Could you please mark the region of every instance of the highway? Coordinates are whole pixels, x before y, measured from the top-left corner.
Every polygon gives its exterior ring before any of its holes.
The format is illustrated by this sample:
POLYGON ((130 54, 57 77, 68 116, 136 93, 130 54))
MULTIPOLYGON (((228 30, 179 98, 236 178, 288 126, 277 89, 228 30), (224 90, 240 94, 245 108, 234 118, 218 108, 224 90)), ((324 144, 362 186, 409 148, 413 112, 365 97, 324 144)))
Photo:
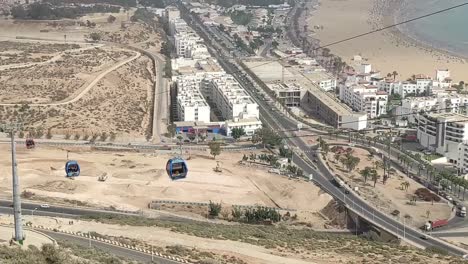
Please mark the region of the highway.
MULTIPOLYGON (((456 255, 463 255, 467 253, 463 250, 443 242, 430 237, 426 240, 421 238, 424 234, 418 230, 413 229, 385 214, 375 209, 357 195, 352 192, 345 194, 343 189, 336 186, 332 183, 333 176, 328 170, 323 163, 319 162, 316 168, 295 153, 293 159, 296 165, 302 169, 306 175, 313 175, 314 182, 340 202, 344 203, 349 209, 360 215, 376 225, 388 230, 392 233, 417 245, 425 247, 437 247, 446 250, 450 253, 456 255)), ((235 62, 226 60, 222 52, 218 52, 209 45, 210 41, 206 41, 212 55, 216 57, 226 71, 234 76, 246 90, 259 106, 260 115, 263 123, 267 125, 272 129, 279 132, 285 139, 289 146, 300 149, 309 160, 315 159, 314 154, 311 150, 310 146, 300 138, 296 137, 291 137, 291 134, 283 131, 292 131, 297 129, 297 122, 287 117, 282 113, 278 111, 272 111, 272 104, 258 97, 254 91, 255 85, 238 69, 242 69, 235 62)), ((196 23, 191 23, 205 40, 209 39, 209 34, 205 27, 192 17, 190 19, 196 23)), ((186 16, 192 16, 191 14, 185 13, 186 16)))

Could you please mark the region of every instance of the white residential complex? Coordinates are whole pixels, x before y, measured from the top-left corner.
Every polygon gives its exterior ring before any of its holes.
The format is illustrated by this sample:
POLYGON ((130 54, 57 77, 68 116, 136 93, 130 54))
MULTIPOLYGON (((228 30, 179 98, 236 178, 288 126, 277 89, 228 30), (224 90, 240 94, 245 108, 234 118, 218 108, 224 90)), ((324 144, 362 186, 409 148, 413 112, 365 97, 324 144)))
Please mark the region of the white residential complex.
POLYGON ((359 112, 363 112, 367 113, 367 118, 375 118, 387 113, 386 112, 387 108, 388 97, 387 93, 383 91, 379 91, 377 87, 370 85, 366 86, 362 85, 344 85, 340 87, 340 99, 354 110, 359 112))
POLYGON ((177 108, 176 119, 187 125, 187 122, 194 122, 194 126, 210 126, 209 123, 218 126, 223 122, 211 122, 212 110, 210 106, 214 107, 220 113, 220 117, 226 121, 223 126, 226 134, 230 135, 233 128, 238 127, 243 128, 247 135, 252 135, 254 131, 262 126, 259 116, 259 107, 232 75, 225 73, 215 59, 211 57, 206 46, 201 38, 187 24, 184 20, 180 19, 180 13, 171 7, 166 10, 166 17, 169 22, 169 27, 174 38, 175 48, 178 58, 172 60, 172 70, 176 75, 172 78, 175 88, 173 94, 177 108))
POLYGON ((451 87, 452 81, 450 77, 450 71, 446 69, 442 70, 436 70, 435 79, 425 75, 414 75, 411 80, 403 81, 398 81, 393 77, 380 78, 380 72, 373 71, 370 64, 362 63, 355 65, 356 71, 348 73, 348 76, 346 81, 347 85, 354 84, 371 84, 376 86, 378 90, 387 92, 389 94, 397 94, 404 98, 409 95, 418 96, 431 95, 439 90, 451 87))
POLYGON ((177 103, 177 118, 181 121, 197 121, 210 122, 210 108, 200 91, 200 84, 203 77, 202 75, 192 75, 190 76, 178 76, 175 81, 177 85, 176 91, 177 103))
POLYGON ((215 104, 225 120, 259 118, 259 107, 234 78, 232 75, 227 74, 215 78, 211 78, 207 83, 203 84, 211 89, 201 89, 207 99, 215 104))
POLYGON ((464 174, 468 172, 468 116, 452 113, 440 113, 436 114, 418 115, 418 128, 417 133, 418 139, 421 145, 446 157, 447 161, 457 166, 460 172, 464 174))
POLYGON ((396 108, 396 114, 399 119, 407 119, 411 123, 416 122, 416 118, 419 113, 427 111, 431 113, 441 113, 446 112, 464 114, 468 114, 468 95, 462 94, 444 94, 436 96, 430 97, 425 97, 407 98, 402 100, 401 105, 396 108))

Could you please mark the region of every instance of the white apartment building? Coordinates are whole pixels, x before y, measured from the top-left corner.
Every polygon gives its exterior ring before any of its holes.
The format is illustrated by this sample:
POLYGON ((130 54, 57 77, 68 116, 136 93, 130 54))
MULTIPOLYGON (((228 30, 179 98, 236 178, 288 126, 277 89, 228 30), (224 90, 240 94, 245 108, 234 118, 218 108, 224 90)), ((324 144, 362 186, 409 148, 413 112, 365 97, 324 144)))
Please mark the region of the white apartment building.
POLYGON ((169 20, 169 27, 170 33, 173 37, 174 36, 178 33, 181 34, 186 33, 191 31, 191 29, 184 20, 180 18, 176 18, 176 19, 169 20))
POLYGON ((307 69, 303 71, 304 76, 310 81, 324 91, 333 91, 336 89, 337 85, 337 80, 335 77, 325 71, 310 70, 307 69))
POLYGON ((189 54, 191 54, 191 49, 195 46, 199 45, 204 45, 202 39, 194 32, 189 32, 185 33, 177 33, 174 37, 175 46, 176 52, 178 56, 183 57, 189 58, 189 54))
POLYGON ((197 121, 210 122, 210 107, 201 93, 199 87, 204 75, 198 74, 200 75, 182 76, 176 76, 177 92, 177 113, 179 121, 197 121))
POLYGON ((276 84, 271 84, 269 85, 270 89, 274 92, 277 100, 285 104, 286 106, 291 107, 296 107, 300 106, 302 100, 305 94, 305 90, 301 86, 296 83, 274 83, 276 84))
POLYGON ((409 123, 416 123, 416 116, 420 113, 425 111, 429 111, 432 113, 440 113, 444 112, 464 114, 468 114, 468 95, 460 94, 442 94, 438 96, 428 97, 423 97, 407 98, 402 101, 401 106, 396 107, 396 115, 401 119, 407 119, 409 123))
POLYGON ((363 112, 367 113, 367 118, 375 118, 387 113, 386 112, 388 99, 388 94, 383 91, 378 91, 377 86, 350 85, 350 86, 344 85, 340 87, 340 99, 354 110, 359 112, 363 112))
POLYGON ((452 81, 450 77, 450 72, 447 70, 436 70, 436 79, 434 80, 428 76, 422 75, 415 75, 414 80, 401 82, 399 81, 394 81, 393 78, 387 78, 383 80, 379 81, 374 81, 373 84, 378 86, 379 90, 385 91, 390 94, 399 94, 403 99, 408 95, 429 95, 433 94, 434 89, 451 87, 452 81))
POLYGON ((205 88, 201 89, 207 99, 215 104, 217 109, 218 109, 225 120, 259 118, 259 107, 234 78, 232 75, 226 74, 212 79, 202 84, 205 88))
POLYGON ((464 142, 468 141, 468 116, 452 113, 438 113, 436 114, 418 115, 418 125, 417 136, 420 144, 426 148, 434 151, 446 157, 449 162, 458 166, 460 170, 466 171, 464 152, 463 150, 467 148, 464 142))
POLYGON ((166 6, 165 12, 165 16, 168 21, 169 21, 180 18, 180 12, 178 8, 175 6, 171 5, 167 7, 166 6))
POLYGON ((450 76, 450 71, 447 69, 440 69, 436 70, 436 75, 435 80, 439 83, 439 87, 448 88, 446 87, 451 87, 452 81, 451 77, 450 76))

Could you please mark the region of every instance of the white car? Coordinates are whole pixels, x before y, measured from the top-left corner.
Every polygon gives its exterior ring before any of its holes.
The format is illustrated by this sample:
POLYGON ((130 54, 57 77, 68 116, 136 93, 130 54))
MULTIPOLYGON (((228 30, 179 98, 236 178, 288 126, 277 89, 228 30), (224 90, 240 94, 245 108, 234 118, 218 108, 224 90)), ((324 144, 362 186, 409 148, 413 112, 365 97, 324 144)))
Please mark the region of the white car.
POLYGON ((41 204, 40 207, 43 208, 49 208, 51 207, 47 204, 41 204))

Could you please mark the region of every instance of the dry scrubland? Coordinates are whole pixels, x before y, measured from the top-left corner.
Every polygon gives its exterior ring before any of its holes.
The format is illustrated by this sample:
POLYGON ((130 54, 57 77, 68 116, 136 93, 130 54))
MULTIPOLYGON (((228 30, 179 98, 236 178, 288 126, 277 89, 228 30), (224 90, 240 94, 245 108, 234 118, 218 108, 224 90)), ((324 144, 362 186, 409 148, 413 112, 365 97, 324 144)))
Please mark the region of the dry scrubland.
POLYGON ((48 21, 24 21, 0 20, 0 40, 8 40, 0 43, 0 103, 19 103, 15 106, 0 106, 0 119, 8 121, 14 118, 23 120, 27 131, 33 128, 40 131, 43 136, 48 129, 52 129, 52 134, 68 134, 73 138, 87 139, 99 134, 114 132, 117 136, 134 137, 150 136, 153 101, 153 81, 154 77, 152 63, 149 58, 142 56, 109 73, 95 85, 79 100, 70 104, 49 106, 38 106, 25 104, 46 104, 69 101, 79 95, 101 72, 135 55, 132 51, 100 44, 98 48, 93 48, 88 44, 63 44, 65 34, 68 42, 84 43, 91 33, 99 33, 103 41, 134 45, 158 53, 161 45, 161 29, 156 21, 151 25, 141 22, 129 22, 128 18, 135 12, 131 10, 129 13, 111 14, 117 18, 112 24, 106 21, 110 14, 96 14, 82 17, 76 20, 48 21), (94 28, 86 27, 86 20, 96 24, 94 28), (17 36, 32 40, 18 42, 17 36))
MULTIPOLYGON (((223 169, 222 173, 213 172, 216 162, 205 153, 192 153, 188 161, 189 175, 186 179, 171 181, 165 171, 165 164, 172 155, 167 154, 93 151, 89 148, 70 149, 70 159, 79 160, 82 175, 74 180, 64 178, 64 167, 66 159, 66 150, 57 149, 41 146, 33 150, 28 150, 23 146, 19 146, 17 152, 18 166, 22 189, 32 192, 37 196, 49 197, 61 200, 68 199, 95 206, 112 206, 124 209, 145 209, 151 200, 170 200, 204 202, 212 201, 238 205, 262 205, 276 207, 275 203, 284 208, 294 208, 310 212, 316 212, 322 209, 331 199, 327 194, 323 194, 318 187, 300 180, 289 180, 282 176, 268 173, 265 169, 246 166, 237 164, 243 156, 239 153, 224 153, 217 157, 223 169), (108 178, 106 182, 98 182, 98 177, 106 174, 108 178)), ((11 192, 10 159, 0 160, 0 191, 7 193, 11 192)), ((8 145, 0 145, 0 155, 7 157, 9 149, 8 145)))
POLYGON ((407 214, 406 221, 407 223, 417 227, 421 227, 425 221, 436 219, 450 218, 451 209, 447 203, 434 203, 419 201, 414 205, 409 204, 415 192, 418 188, 423 188, 423 186, 398 171, 390 176, 385 185, 382 182, 383 169, 378 167, 377 171, 380 176, 374 189, 374 183, 370 176, 365 184, 364 178, 359 172, 367 166, 374 168, 374 162, 378 161, 382 162, 382 160, 376 156, 370 157, 368 151, 360 148, 353 148, 353 156, 360 158, 360 163, 351 173, 340 163, 335 160, 334 153, 329 152, 327 157, 329 164, 336 174, 340 175, 345 181, 349 182, 353 186, 359 186, 359 193, 367 200, 373 204, 378 208, 389 214, 396 210, 400 211, 401 222, 407 214), (408 182, 409 186, 407 190, 401 187, 403 182, 408 182), (430 211, 428 220, 426 211, 430 211))
POLYGON ((125 50, 113 49, 109 47, 95 47, 88 45, 76 45, 17 42, 0 42, 0 56, 13 53, 17 56, 10 56, 11 60, 15 60, 13 64, 1 63, 5 66, 0 69, 0 103, 25 104, 29 104, 34 103, 39 104, 56 103, 73 97, 78 92, 83 89, 102 72, 109 68, 117 62, 124 60, 134 55, 133 53, 125 50), (40 58, 42 63, 38 63, 36 58, 40 58), (44 60, 44 54, 49 54, 44 60))
MULTIPOLYGON (((80 100, 70 104, 51 106, 31 106, 27 105, 5 106, 0 106, 0 119, 9 120, 14 117, 22 119, 27 127, 41 128, 44 130, 53 129, 54 133, 68 133, 73 135, 77 134, 82 136, 106 132, 125 133, 139 135, 144 135, 149 128, 152 106, 152 95, 153 91, 152 78, 152 63, 150 59, 145 57, 141 57, 109 73, 88 91, 80 100)), ((52 77, 51 81, 57 88, 55 95, 49 88, 55 86, 47 86, 31 85, 30 87, 34 92, 43 95, 48 92, 51 99, 70 98, 81 90, 73 90, 71 86, 67 95, 66 85, 60 86, 62 82, 52 77), (67 97, 68 93, 72 96, 67 97)), ((19 93, 18 89, 9 93, 7 89, 8 96, 19 93)), ((65 67, 54 67, 60 71, 67 71, 65 67)), ((87 75, 82 72, 76 73, 79 77, 87 75)), ((68 84, 73 84, 77 80, 72 78, 68 84)), ((95 57, 91 51, 88 58, 95 57)), ((107 53, 104 57, 110 60, 107 53)), ((37 83, 37 79, 33 79, 33 83, 37 83)), ((25 82, 26 77, 20 81, 25 82)))
MULTIPOLYGON (((435 254, 428 251, 419 250, 405 246, 400 246, 370 241, 350 235, 338 235, 321 233, 308 229, 289 228, 283 225, 273 226, 238 225, 234 224, 228 225, 201 223, 177 223, 165 221, 133 217, 122 217, 114 218, 100 217, 98 222, 83 219, 74 221, 73 225, 68 224, 69 219, 58 218, 54 219, 36 216, 32 217, 27 215, 24 221, 30 221, 37 225, 83 233, 92 232, 93 236, 98 236, 143 248, 156 250, 188 259, 193 263, 211 263, 230 264, 234 263, 265 264, 277 263, 286 264, 296 264, 317 263, 321 264, 344 263, 424 263, 428 264, 445 263, 464 263, 460 258, 435 254)), ((1 216, 0 223, 12 223, 13 217, 1 216)))

